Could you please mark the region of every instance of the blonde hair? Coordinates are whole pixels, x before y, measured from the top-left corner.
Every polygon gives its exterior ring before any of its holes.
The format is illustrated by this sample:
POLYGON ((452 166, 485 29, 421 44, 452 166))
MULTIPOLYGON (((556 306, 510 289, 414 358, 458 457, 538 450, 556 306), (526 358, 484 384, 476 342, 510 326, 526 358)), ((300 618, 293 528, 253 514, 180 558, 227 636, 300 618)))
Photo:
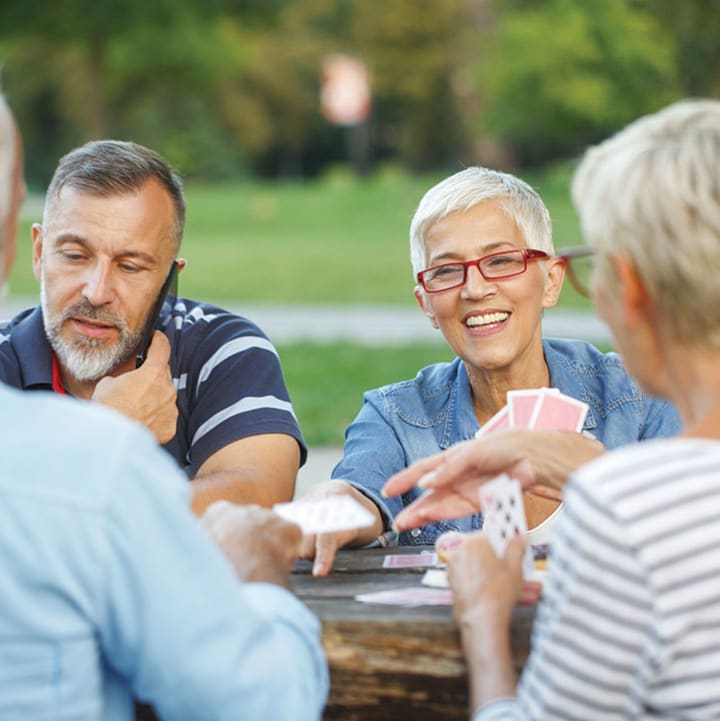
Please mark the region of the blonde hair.
POLYGON ((554 255, 550 215, 540 196, 526 183, 513 175, 481 167, 470 167, 445 179, 428 190, 422 198, 413 217, 410 228, 410 251, 414 277, 426 267, 425 237, 432 224, 454 212, 466 212, 478 204, 491 200, 497 200, 501 209, 516 223, 528 246, 554 255))
POLYGON ((579 213, 585 236, 598 253, 598 278, 612 287, 615 279, 607 261, 610 253, 621 252, 631 259, 651 296, 668 331, 682 342, 720 347, 720 119, 720 102, 712 100, 684 100, 636 121, 608 140, 587 151, 573 178, 572 196, 579 213))

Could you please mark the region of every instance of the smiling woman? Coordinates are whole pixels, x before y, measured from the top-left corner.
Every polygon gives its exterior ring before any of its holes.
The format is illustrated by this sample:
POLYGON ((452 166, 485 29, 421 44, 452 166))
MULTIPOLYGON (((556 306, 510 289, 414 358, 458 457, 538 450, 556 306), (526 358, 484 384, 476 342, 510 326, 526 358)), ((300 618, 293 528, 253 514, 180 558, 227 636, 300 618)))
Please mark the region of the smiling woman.
MULTIPOLYGON (((484 168, 468 168, 440 182, 423 196, 410 228, 411 258, 416 279, 415 299, 433 326, 439 330, 457 357, 449 363, 437 363, 420 370, 415 378, 367 392, 360 413, 347 430, 343 457, 333 472, 334 481, 314 485, 307 493, 317 496, 349 493, 373 512, 377 523, 371 528, 307 540, 305 553, 316 557, 315 573, 327 573, 336 549, 343 545, 359 546, 371 543, 429 544, 444 530, 466 530, 483 526, 481 514, 435 523, 398 536, 391 527, 397 513, 420 494, 417 488, 394 500, 381 497, 384 481, 417 460, 470 438, 505 405, 508 390, 553 387, 590 405, 584 428, 609 448, 677 431, 677 414, 669 405, 644 398, 614 354, 605 354, 583 341, 542 338, 542 312, 556 304, 564 281, 566 262, 555 255, 549 212, 536 192, 525 182, 513 176, 484 168)), ((529 527, 533 527, 556 509, 556 502, 525 496, 529 527)), ((578 433, 570 443, 584 446, 593 442, 578 433)))

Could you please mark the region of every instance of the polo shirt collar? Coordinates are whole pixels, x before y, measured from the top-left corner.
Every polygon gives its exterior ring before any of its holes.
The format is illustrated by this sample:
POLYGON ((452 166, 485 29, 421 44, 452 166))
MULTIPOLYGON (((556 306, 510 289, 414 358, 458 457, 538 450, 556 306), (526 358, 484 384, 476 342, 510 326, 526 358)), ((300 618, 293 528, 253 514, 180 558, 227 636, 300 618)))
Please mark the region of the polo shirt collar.
POLYGON ((41 307, 37 306, 26 317, 19 321, 12 331, 10 342, 14 348, 21 370, 21 376, 23 380, 23 389, 52 389, 52 355, 51 348, 45 334, 41 307))

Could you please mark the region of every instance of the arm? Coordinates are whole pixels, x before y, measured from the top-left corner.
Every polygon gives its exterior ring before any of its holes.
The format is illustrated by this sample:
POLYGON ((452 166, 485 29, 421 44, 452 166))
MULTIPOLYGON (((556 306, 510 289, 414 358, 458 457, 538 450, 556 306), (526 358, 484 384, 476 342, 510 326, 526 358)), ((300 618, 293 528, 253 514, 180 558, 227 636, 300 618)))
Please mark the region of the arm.
POLYGON ((480 485, 501 473, 506 473, 521 483, 526 490, 537 486, 562 489, 569 474, 583 464, 605 452, 601 443, 581 434, 564 431, 540 431, 513 429, 459 444, 442 453, 420 461, 389 479, 383 490, 384 494, 391 497, 404 493, 415 486, 425 490, 424 494, 399 514, 394 521, 400 531, 424 525, 431 521, 461 517, 481 510, 477 490, 480 485))
POLYGON ((106 607, 99 631, 105 659, 131 685, 139 698, 154 705, 162 719, 185 719, 316 719, 320 716, 327 692, 327 672, 319 640, 319 624, 304 606, 276 582, 286 582, 287 567, 298 548, 298 530, 281 522, 276 540, 258 546, 258 541, 274 531, 269 513, 255 509, 234 509, 228 504, 212 510, 218 515, 207 523, 208 530, 230 551, 233 567, 223 558, 183 501, 188 486, 164 454, 135 441, 123 454, 131 458, 113 500, 106 553, 102 565, 105 576, 104 601, 106 607), (239 533, 234 513, 263 516, 254 529, 246 522, 246 535, 239 533), (234 573, 258 582, 239 584, 234 573), (272 568, 267 565, 277 549, 280 554, 272 568), (248 553, 238 552, 238 546, 248 546, 248 553))
POLYGON ((294 493, 295 481, 300 462, 300 450, 296 438, 281 434, 264 434, 241 439, 231 443, 215 453, 203 463, 193 481, 193 511, 200 516, 211 503, 221 499, 243 504, 256 504, 268 508, 277 503, 291 500, 294 493))

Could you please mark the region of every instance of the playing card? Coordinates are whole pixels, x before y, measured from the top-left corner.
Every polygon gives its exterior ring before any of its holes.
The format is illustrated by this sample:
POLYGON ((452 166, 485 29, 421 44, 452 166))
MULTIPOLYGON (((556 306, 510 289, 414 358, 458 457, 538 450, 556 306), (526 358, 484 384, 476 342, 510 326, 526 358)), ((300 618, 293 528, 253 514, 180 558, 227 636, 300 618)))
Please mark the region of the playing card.
POLYGON ((502 556, 509 540, 515 535, 527 532, 527 526, 523 504, 520 484, 516 481, 509 479, 506 474, 502 474, 493 480, 482 485, 479 490, 479 499, 483 515, 483 530, 498 556, 502 556))
POLYGON ((588 406, 581 401, 561 393, 553 392, 543 392, 537 402, 529 427, 540 430, 564 430, 581 431, 588 411, 588 406))
POLYGON ((419 587, 411 587, 407 588, 387 590, 356 595, 354 599, 366 603, 408 606, 435 605, 452 605, 452 595, 450 589, 443 589, 419 587))
POLYGON ((510 427, 509 423, 508 406, 506 405, 486 422, 475 434, 476 438, 510 427))
POLYGON ((446 569, 434 568, 426 571, 421 581, 423 585, 436 588, 449 588, 449 584, 446 569))
POLYGON ((507 396, 507 402, 509 427, 514 428, 529 428, 535 409, 536 405, 542 394, 542 389, 530 389, 526 390, 518 390, 508 391, 507 396))
POLYGON ((436 566, 439 562, 437 553, 429 551, 425 551, 418 554, 392 554, 384 556, 383 565, 384 568, 399 568, 436 566))
POLYGON ((334 532, 365 527, 371 525, 374 521, 373 515, 361 504, 349 496, 339 495, 317 499, 300 500, 288 503, 275 504, 272 510, 285 519, 299 525, 304 535, 334 532))

